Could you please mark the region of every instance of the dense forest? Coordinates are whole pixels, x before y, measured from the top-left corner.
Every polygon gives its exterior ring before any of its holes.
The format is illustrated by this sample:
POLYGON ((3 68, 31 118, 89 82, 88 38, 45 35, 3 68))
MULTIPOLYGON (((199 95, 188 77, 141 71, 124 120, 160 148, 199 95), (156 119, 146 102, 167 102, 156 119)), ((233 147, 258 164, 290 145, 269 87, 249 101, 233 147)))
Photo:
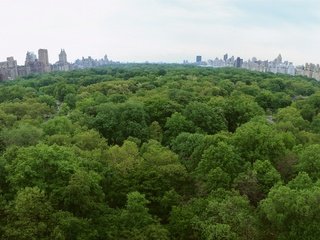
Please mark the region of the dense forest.
POLYGON ((17 240, 50 239, 60 240, 87 239, 93 240, 120 239, 144 240, 249 239, 320 239, 320 83, 311 79, 246 71, 232 68, 216 69, 177 65, 120 65, 111 67, 32 76, 0 84, 0 239, 17 240))

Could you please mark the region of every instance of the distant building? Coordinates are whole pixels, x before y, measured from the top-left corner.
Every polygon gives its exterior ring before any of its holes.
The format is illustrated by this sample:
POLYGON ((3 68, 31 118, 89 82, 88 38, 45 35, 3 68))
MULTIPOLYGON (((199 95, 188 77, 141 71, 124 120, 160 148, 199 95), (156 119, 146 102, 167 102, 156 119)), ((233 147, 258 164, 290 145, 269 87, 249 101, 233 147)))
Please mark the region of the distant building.
POLYGON ((49 65, 48 52, 48 50, 46 49, 39 49, 38 52, 39 61, 46 65, 49 65))
POLYGON ((104 58, 103 59, 105 63, 109 63, 109 60, 107 55, 105 54, 104 58))
POLYGON ((196 56, 196 62, 197 64, 201 64, 202 62, 202 56, 196 56))
POLYGON ((289 65, 287 69, 287 74, 294 76, 296 73, 295 68, 293 64, 294 63, 289 63, 289 65))
POLYGON ((41 72, 50 72, 51 70, 50 63, 49 65, 48 50, 46 49, 39 49, 38 52, 39 61, 41 66, 42 67, 41 72))
POLYGON ((6 80, 13 80, 18 77, 18 70, 17 61, 12 57, 8 57, 6 62, 0 62, 0 79, 1 81, 6 80))
POLYGON ((67 55, 64 49, 61 49, 61 51, 59 55, 59 61, 55 63, 52 67, 53 71, 69 71, 70 69, 70 65, 67 61, 67 55))
POLYGON ((301 68, 296 68, 293 64, 293 63, 287 61, 283 61, 281 54, 279 54, 277 58, 276 58, 272 61, 264 61, 258 60, 255 57, 243 63, 242 67, 246 69, 255 71, 264 72, 271 72, 277 74, 279 73, 284 74, 292 75, 293 76, 297 74, 299 75, 303 75, 302 72, 305 72, 300 69, 301 68))
POLYGON ((90 57, 76 60, 73 64, 68 63, 66 51, 62 48, 59 57, 59 61, 52 65, 49 63, 48 50, 46 49, 38 49, 38 56, 34 53, 29 51, 26 53, 25 64, 22 66, 18 66, 16 60, 12 57, 8 57, 6 61, 0 63, 0 81, 9 80, 15 79, 20 76, 23 77, 32 74, 46 73, 52 71, 68 71, 72 69, 80 69, 97 67, 101 66, 105 66, 109 64, 119 64, 119 62, 114 62, 108 59, 107 55, 100 59, 94 59, 90 57))
POLYGON ((36 61, 37 60, 37 56, 32 52, 30 52, 28 51, 26 55, 26 59, 25 62, 26 64, 32 62, 36 61))
POLYGON ((282 62, 282 57, 280 53, 277 58, 274 60, 276 63, 277 64, 281 64, 282 62))
MULTIPOLYGON (((26 56, 25 65, 25 69, 26 75, 32 74, 43 73, 45 72, 45 65, 37 59, 37 56, 32 52, 27 52, 26 56)), ((19 70, 22 71, 22 69, 19 70)))
POLYGON ((63 64, 67 64, 68 63, 67 60, 67 55, 64 49, 61 49, 61 51, 59 55, 59 63, 63 64))
POLYGON ((90 56, 86 58, 82 57, 82 59, 77 59, 72 65, 72 69, 80 69, 91 68, 96 67, 105 66, 109 64, 114 63, 108 59, 107 55, 105 55, 104 58, 100 59, 94 59, 91 57, 90 56))
POLYGON ((225 54, 223 57, 224 62, 227 62, 228 58, 228 54, 225 54))
POLYGON ((241 68, 243 64, 243 59, 242 59, 239 57, 238 56, 235 62, 235 67, 237 68, 241 68))
POLYGON ((18 72, 18 76, 19 76, 23 77, 28 75, 30 74, 30 70, 25 66, 18 66, 17 68, 18 72))

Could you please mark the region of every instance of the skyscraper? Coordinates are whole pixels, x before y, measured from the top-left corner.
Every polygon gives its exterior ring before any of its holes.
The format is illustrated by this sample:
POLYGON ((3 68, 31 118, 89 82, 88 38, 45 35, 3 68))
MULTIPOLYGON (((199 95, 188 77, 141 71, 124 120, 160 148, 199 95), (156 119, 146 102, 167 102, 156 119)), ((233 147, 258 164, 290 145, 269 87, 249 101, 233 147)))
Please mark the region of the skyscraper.
POLYGON ((225 62, 228 60, 228 54, 225 54, 223 58, 225 62))
POLYGON ((35 62, 37 59, 36 55, 32 52, 30 52, 28 51, 26 55, 26 60, 25 61, 26 65, 29 63, 35 62))
POLYGON ((196 62, 197 64, 201 64, 202 60, 202 56, 196 56, 196 62))
POLYGON ((238 56, 235 63, 235 67, 237 68, 241 68, 243 64, 243 59, 242 59, 239 57, 238 56))
POLYGON ((18 77, 17 62, 13 57, 8 57, 6 62, 0 62, 0 81, 5 80, 12 80, 18 77))
POLYGON ((39 62, 40 62, 47 66, 48 64, 49 66, 48 51, 47 49, 39 49, 38 52, 39 62))
POLYGON ((67 55, 64 49, 61 49, 60 53, 59 54, 59 61, 54 64, 53 67, 53 71, 69 71, 70 69, 70 65, 67 61, 67 55))
POLYGON ((282 63, 282 57, 280 53, 278 56, 274 61, 278 64, 282 63))
POLYGON ((50 72, 51 70, 50 64, 49 63, 48 54, 48 50, 46 49, 39 49, 38 52, 39 61, 41 70, 41 72, 50 72))
POLYGON ((59 55, 59 63, 62 64, 67 64, 67 55, 64 49, 61 49, 61 51, 59 55))

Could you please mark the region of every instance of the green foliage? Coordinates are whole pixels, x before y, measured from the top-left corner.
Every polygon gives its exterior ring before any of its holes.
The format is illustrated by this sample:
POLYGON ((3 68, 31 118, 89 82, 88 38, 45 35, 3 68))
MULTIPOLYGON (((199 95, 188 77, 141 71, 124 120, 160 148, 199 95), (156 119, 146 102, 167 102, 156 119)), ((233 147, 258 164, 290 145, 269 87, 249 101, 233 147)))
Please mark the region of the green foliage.
POLYGON ((315 133, 320 134, 320 114, 319 114, 313 118, 311 125, 311 130, 315 133))
POLYGON ((101 176, 96 173, 92 171, 88 172, 81 170, 79 170, 70 176, 70 180, 63 193, 63 205, 65 209, 72 213, 76 216, 81 217, 95 216, 96 212, 98 212, 103 205, 104 198, 104 194, 102 188, 99 184, 101 180, 101 176))
POLYGON ((310 177, 314 180, 318 180, 320 177, 320 145, 318 144, 315 144, 308 146, 300 152, 299 157, 298 163, 297 163, 296 167, 299 172, 304 172, 308 173, 310 177))
POLYGON ((285 154, 286 148, 282 134, 275 130, 273 126, 269 124, 264 120, 258 120, 251 121, 245 124, 238 128, 233 136, 233 142, 243 158, 247 161, 253 162, 259 159, 265 159, 274 162, 281 156, 285 154))
POLYGON ((58 116, 54 118, 49 120, 43 124, 43 128, 44 132, 46 135, 63 134, 69 134, 73 133, 74 129, 74 127, 72 123, 67 117, 63 116, 58 116))
POLYGON ((237 153, 235 148, 224 142, 218 142, 217 145, 212 145, 207 149, 204 152, 202 156, 202 160, 200 161, 196 170, 200 177, 204 177, 213 169, 220 168, 234 178, 240 172, 242 172, 245 168, 245 162, 241 159, 239 154, 237 153))
POLYGON ((308 124, 308 122, 302 118, 301 114, 300 114, 299 110, 293 107, 285 107, 287 108, 280 109, 276 115, 276 121, 279 122, 289 122, 296 128, 300 129, 305 129, 308 124))
POLYGON ((169 143, 181 133, 184 132, 193 132, 195 129, 194 123, 186 119, 187 118, 180 113, 173 113, 169 119, 168 117, 165 126, 165 138, 167 143, 169 143))
POLYGON ((178 156, 168 149, 160 145, 160 143, 153 140, 148 141, 150 142, 144 144, 141 148, 141 154, 143 159, 141 172, 139 172, 139 177, 141 184, 139 187, 143 192, 147 192, 150 194, 149 199, 159 202, 165 192, 171 190, 172 188, 179 191, 183 188, 183 184, 187 182, 186 180, 187 176, 187 172, 184 166, 178 161, 178 156))
POLYGON ((0 135, 1 141, 7 146, 14 145, 21 146, 25 146, 34 145, 38 143, 41 138, 43 134, 42 128, 38 128, 29 124, 25 124, 21 123, 15 128, 7 129, 3 129, 0 135))
POLYGON ((21 240, 34 239, 46 239, 50 236, 50 232, 54 226, 52 219, 50 219, 53 209, 50 203, 47 199, 44 192, 37 187, 31 188, 26 188, 18 192, 12 206, 8 210, 8 216, 7 216, 9 224, 6 225, 4 229, 4 237, 7 239, 17 239, 21 240))
POLYGON ((219 197, 213 195, 206 198, 192 200, 189 204, 178 207, 174 207, 170 219, 170 224, 169 226, 174 239, 227 239, 252 239, 256 239, 257 233, 256 219, 254 215, 253 209, 249 204, 247 199, 236 194, 232 193, 217 192, 219 197))
POLYGON ((147 129, 146 114, 142 105, 138 103, 127 103, 115 104, 107 103, 105 104, 101 104, 97 109, 97 114, 93 120, 93 125, 103 136, 109 140, 109 143, 122 143, 126 138, 130 137, 136 137, 145 140, 148 133, 147 129))
POLYGON ((157 142, 162 142, 163 136, 163 131, 160 125, 156 120, 154 123, 153 121, 149 127, 149 138, 152 139, 159 141, 157 142))
POLYGON ((156 97, 158 98, 151 98, 147 99, 145 103, 144 103, 146 111, 149 116, 151 122, 156 121, 163 127, 165 123, 167 118, 180 109, 180 106, 176 103, 168 99, 164 98, 156 97))
POLYGON ((9 151, 5 153, 4 158, 8 163, 6 167, 8 174, 8 180, 12 188, 13 189, 17 189, 36 186, 49 192, 55 192, 59 190, 59 187, 64 187, 72 173, 74 172, 79 161, 72 149, 64 147, 59 147, 55 145, 51 146, 41 144, 37 145, 18 149, 14 148, 9 149, 9 151))
POLYGON ((117 65, 110 67, 44 74, 0 83, 0 239, 43 239, 76 240, 129 239, 142 240, 193 239, 319 239, 320 159, 320 83, 306 78, 255 72, 231 68, 216 69, 177 65, 133 64, 117 65))
POLYGON ((263 109, 259 106, 257 102, 253 101, 253 98, 249 96, 242 95, 238 96, 239 95, 234 95, 227 99, 226 101, 224 109, 225 118, 226 118, 228 125, 228 130, 232 132, 234 132, 238 127, 247 122, 248 122, 254 117, 263 115, 264 113, 263 109))
POLYGON ((270 226, 266 233, 279 239, 317 239, 319 235, 319 230, 318 226, 319 220, 319 208, 318 201, 320 194, 320 190, 318 184, 313 184, 308 180, 306 175, 300 175, 292 181, 295 183, 289 183, 288 186, 279 186, 271 190, 267 198, 263 200, 260 207, 261 212, 270 226))
POLYGON ((73 140, 72 143, 76 146, 83 150, 88 150, 90 151, 99 148, 107 148, 107 144, 105 139, 101 137, 99 133, 97 131, 93 130, 90 130, 86 131, 77 133, 73 136, 73 140))
POLYGON ((172 150, 178 154, 180 158, 182 163, 185 165, 188 170, 192 170, 196 168, 200 159, 196 158, 193 158, 192 155, 198 147, 200 147, 205 137, 201 134, 182 133, 177 136, 177 137, 172 143, 172 150))
POLYGON ((192 102, 187 105, 185 109, 184 114, 188 120, 193 121, 194 125, 200 128, 205 132, 209 134, 213 134, 218 132, 222 130, 226 130, 227 128, 225 119, 222 110, 218 108, 212 108, 206 104, 198 102, 192 102))

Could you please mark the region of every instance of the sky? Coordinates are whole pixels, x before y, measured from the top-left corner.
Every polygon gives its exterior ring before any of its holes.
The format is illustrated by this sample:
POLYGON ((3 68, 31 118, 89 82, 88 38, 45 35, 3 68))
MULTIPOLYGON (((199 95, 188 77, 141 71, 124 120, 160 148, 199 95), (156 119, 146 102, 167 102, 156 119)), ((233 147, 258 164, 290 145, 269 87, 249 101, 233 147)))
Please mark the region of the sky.
POLYGON ((288 60, 297 65, 307 62, 320 63, 320 0, 277 0, 272 1, 260 0, 27 0, 0 0, 0 20, 1 24, 0 33, 0 61, 5 61, 6 57, 14 56, 20 65, 24 64, 25 56, 27 51, 37 52, 39 48, 46 48, 49 52, 49 59, 51 63, 57 62, 60 49, 65 49, 70 62, 83 56, 87 57, 100 58, 107 54, 110 60, 125 62, 180 62, 184 60, 195 61, 195 55, 202 55, 204 59, 222 58, 225 53, 246 59, 254 57, 263 60, 274 60, 280 52, 284 60, 288 60))

